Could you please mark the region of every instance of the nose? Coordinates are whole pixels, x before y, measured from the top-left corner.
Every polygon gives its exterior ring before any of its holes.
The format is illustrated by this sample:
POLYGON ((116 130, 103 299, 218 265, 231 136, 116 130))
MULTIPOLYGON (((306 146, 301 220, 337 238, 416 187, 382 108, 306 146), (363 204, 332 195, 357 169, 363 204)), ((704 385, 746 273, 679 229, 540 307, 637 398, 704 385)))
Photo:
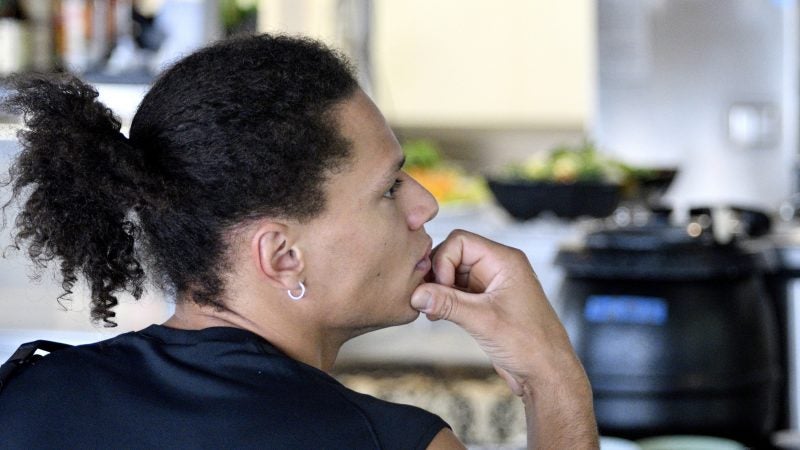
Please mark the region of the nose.
POLYGON ((420 229, 426 223, 434 218, 438 214, 439 206, 436 200, 428 190, 411 177, 407 176, 411 185, 409 191, 409 200, 410 206, 408 210, 407 217, 408 226, 412 230, 420 229))

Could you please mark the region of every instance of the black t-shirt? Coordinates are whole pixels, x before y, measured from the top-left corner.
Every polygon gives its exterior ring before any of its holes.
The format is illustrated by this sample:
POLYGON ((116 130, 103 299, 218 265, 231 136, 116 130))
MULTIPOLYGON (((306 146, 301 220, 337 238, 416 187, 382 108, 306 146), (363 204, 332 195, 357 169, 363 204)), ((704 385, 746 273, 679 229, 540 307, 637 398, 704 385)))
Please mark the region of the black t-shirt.
POLYGON ((441 429, 448 426, 441 418, 416 407, 391 403, 352 391, 322 371, 287 357, 259 336, 245 330, 221 327, 192 331, 180 330, 154 325, 142 331, 127 333, 105 341, 53 352, 15 375, 0 392, 0 447, 27 449, 50 448, 179 448, 342 449, 424 449, 441 429))

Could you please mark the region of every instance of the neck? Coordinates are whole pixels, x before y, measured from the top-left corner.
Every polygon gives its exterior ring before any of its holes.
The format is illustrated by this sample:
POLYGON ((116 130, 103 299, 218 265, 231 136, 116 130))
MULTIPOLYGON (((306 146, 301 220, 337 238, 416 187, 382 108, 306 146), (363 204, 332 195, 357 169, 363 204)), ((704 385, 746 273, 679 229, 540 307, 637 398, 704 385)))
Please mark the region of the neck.
POLYGON ((281 314, 275 311, 263 311, 259 313, 245 314, 237 313, 235 308, 227 308, 220 310, 216 307, 202 306, 190 300, 184 300, 177 303, 174 315, 162 324, 171 328, 193 330, 221 326, 238 328, 250 331, 262 337, 291 358, 327 372, 332 370, 340 348, 351 336, 317 329, 307 321, 293 319, 289 314, 281 314), (272 320, 254 320, 253 318, 267 318, 272 320))

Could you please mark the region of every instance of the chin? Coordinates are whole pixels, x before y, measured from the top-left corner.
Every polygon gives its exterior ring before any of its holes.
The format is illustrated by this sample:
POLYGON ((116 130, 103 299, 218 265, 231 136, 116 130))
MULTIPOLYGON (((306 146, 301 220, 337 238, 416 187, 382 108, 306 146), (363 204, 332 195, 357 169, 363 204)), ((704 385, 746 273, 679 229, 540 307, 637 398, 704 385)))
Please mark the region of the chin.
POLYGON ((358 336, 383 329, 409 324, 417 319, 420 313, 417 311, 412 309, 413 312, 395 320, 387 321, 382 324, 369 326, 361 327, 353 331, 352 335, 350 337, 351 339, 358 336))
POLYGON ((410 313, 404 320, 397 324, 398 325, 402 325, 410 323, 414 321, 418 318, 421 313, 413 308, 409 308, 411 312, 410 313))
POLYGON ((384 319, 384 321, 376 323, 374 321, 372 325, 357 328, 353 337, 382 329, 409 324, 417 319, 421 313, 409 306, 406 311, 393 317, 384 319))
POLYGON ((414 309, 409 307, 408 310, 403 312, 403 313, 389 319, 385 322, 383 326, 377 327, 375 328, 386 328, 395 326, 404 325, 412 322, 416 320, 419 316, 420 312, 414 309))
POLYGON ((420 312, 414 309, 409 306, 408 310, 401 315, 399 315, 395 318, 388 322, 381 328, 386 328, 396 326, 405 325, 415 321, 419 316, 420 312))

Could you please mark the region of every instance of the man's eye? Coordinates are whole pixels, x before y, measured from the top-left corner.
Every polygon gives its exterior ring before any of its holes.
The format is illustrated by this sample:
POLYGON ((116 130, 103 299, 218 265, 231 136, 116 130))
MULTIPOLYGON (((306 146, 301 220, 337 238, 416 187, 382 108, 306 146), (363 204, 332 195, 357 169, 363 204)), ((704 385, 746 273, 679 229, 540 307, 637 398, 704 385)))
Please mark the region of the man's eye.
POLYGON ((384 193, 384 198, 394 199, 395 195, 403 181, 404 180, 398 179, 395 180, 395 181, 389 189, 389 190, 384 193))

